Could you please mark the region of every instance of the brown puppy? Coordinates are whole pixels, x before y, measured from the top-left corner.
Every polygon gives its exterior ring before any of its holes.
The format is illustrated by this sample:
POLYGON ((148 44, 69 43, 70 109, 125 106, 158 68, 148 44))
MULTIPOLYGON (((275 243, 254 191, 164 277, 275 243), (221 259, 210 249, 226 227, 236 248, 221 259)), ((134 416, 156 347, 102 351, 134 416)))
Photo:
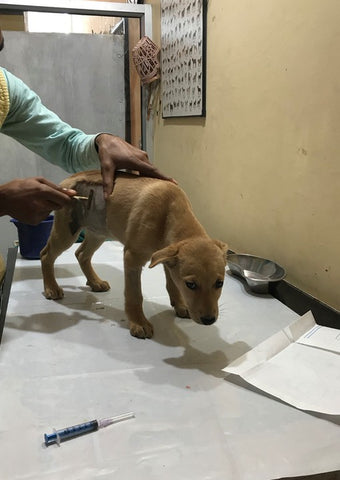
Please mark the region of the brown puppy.
POLYGON ((72 175, 61 183, 63 187, 75 189, 79 195, 89 197, 90 201, 73 199, 72 205, 56 212, 52 232, 47 244, 41 253, 42 270, 44 282, 44 293, 47 299, 59 299, 63 297, 63 291, 57 284, 54 273, 54 263, 57 257, 74 243, 82 229, 86 230, 85 238, 75 253, 89 285, 93 291, 107 291, 110 287, 108 283, 100 279, 94 271, 91 264, 92 255, 107 238, 114 238, 120 241, 124 246, 125 296, 125 309, 129 322, 131 335, 141 338, 152 338, 153 328, 150 322, 145 318, 142 307, 141 272, 144 265, 151 258, 150 268, 163 262, 166 276, 166 285, 172 306, 179 317, 190 317, 199 324, 212 325, 218 317, 218 302, 225 275, 227 245, 217 240, 211 239, 194 215, 187 197, 179 187, 167 181, 121 173, 117 173, 113 193, 105 203, 102 191, 102 178, 99 171, 89 171, 72 175))

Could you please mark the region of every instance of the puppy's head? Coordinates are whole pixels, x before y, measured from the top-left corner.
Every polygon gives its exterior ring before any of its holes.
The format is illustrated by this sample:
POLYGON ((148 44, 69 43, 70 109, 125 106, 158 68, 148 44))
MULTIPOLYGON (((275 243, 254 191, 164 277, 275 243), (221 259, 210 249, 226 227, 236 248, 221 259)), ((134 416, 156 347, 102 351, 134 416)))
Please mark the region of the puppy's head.
POLYGON ((218 314, 218 300, 220 296, 225 276, 226 257, 228 246, 220 241, 208 238, 194 238, 176 243, 154 253, 151 259, 150 268, 160 263, 164 264, 170 273, 171 277, 181 294, 191 317, 197 323, 207 325, 211 325, 217 320, 218 314))

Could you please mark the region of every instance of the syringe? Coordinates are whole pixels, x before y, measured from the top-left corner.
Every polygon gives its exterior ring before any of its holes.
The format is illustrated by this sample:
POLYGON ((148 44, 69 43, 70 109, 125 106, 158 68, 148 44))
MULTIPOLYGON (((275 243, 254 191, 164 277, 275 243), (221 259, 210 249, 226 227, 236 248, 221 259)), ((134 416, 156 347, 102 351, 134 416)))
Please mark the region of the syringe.
POLYGON ((91 432, 98 430, 99 428, 103 428, 112 424, 135 417, 134 412, 129 412, 124 414, 123 414, 112 417, 106 418, 99 420, 94 420, 58 430, 53 429, 53 433, 49 434, 44 434, 45 445, 48 446, 56 442, 60 447, 60 443, 65 440, 69 439, 91 432))

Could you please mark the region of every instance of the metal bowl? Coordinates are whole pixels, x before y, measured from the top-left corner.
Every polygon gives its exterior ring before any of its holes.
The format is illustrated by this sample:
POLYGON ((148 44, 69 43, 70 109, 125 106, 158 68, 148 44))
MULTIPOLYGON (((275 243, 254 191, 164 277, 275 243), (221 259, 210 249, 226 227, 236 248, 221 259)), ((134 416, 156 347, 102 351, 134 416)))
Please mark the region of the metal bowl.
POLYGON ((227 261, 229 268, 232 273, 245 279, 248 285, 253 292, 260 293, 268 293, 269 283, 273 282, 277 282, 281 280, 285 277, 286 273, 283 267, 270 260, 247 254, 229 254, 227 261))

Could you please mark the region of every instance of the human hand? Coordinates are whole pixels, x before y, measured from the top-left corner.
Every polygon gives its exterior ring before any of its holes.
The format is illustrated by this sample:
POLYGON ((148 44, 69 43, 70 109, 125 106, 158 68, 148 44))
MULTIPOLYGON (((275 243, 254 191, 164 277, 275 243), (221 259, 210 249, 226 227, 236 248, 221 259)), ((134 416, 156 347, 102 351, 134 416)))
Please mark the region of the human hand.
POLYGON ((39 223, 47 217, 52 210, 56 210, 61 208, 71 201, 72 196, 76 194, 76 190, 64 189, 41 177, 33 177, 24 179, 16 179, 0 186, 0 215, 9 215, 18 220, 24 223, 35 225, 39 223))
POLYGON ((98 153, 101 165, 101 170, 103 181, 104 197, 106 198, 112 193, 115 173, 116 169, 123 169, 131 171, 137 171, 140 175, 157 178, 170 181, 177 183, 175 180, 162 174, 157 168, 150 163, 147 153, 128 143, 121 138, 110 134, 101 134, 96 137, 96 144, 98 148, 98 153))

